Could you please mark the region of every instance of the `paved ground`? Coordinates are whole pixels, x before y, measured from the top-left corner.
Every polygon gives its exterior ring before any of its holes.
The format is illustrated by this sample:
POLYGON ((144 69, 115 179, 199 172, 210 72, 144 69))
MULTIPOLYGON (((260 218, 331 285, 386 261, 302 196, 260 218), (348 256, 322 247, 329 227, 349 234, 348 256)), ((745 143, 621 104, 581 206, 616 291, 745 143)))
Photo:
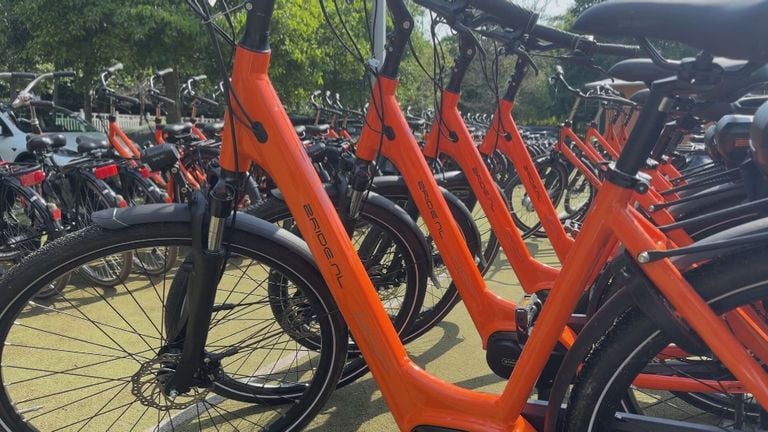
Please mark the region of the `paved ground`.
MULTIPOLYGON (((487 366, 479 337, 464 306, 460 303, 442 323, 423 337, 406 347, 416 363, 438 377, 466 388, 499 393, 505 384, 487 366)), ((357 382, 336 392, 323 410, 307 430, 317 432, 336 432, 359 431, 375 432, 396 431, 397 427, 372 376, 368 374, 357 382)), ((502 253, 485 277, 489 287, 500 295, 517 301, 521 298, 522 292, 515 277, 504 256, 502 253)), ((544 263, 555 264, 557 260, 546 240, 528 240, 528 248, 544 263)))

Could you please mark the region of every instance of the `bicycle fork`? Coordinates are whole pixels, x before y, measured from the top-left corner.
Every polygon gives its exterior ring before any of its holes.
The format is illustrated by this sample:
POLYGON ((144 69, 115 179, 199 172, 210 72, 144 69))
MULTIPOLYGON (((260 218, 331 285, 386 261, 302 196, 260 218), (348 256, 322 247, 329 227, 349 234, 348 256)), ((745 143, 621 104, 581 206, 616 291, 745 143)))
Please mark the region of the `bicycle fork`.
POLYGON ((196 193, 190 202, 191 212, 192 245, 190 254, 185 261, 185 265, 191 261, 192 267, 188 273, 185 307, 180 318, 181 324, 176 327, 175 334, 169 335, 167 349, 181 349, 181 356, 174 373, 166 382, 163 389, 166 396, 173 398, 188 391, 194 386, 209 386, 213 378, 207 371, 215 371, 219 360, 231 354, 226 352, 214 356, 206 354, 204 350, 214 306, 217 287, 220 282, 228 253, 223 241, 223 236, 226 222, 232 211, 235 202, 236 188, 240 183, 236 174, 222 172, 221 176, 206 198, 202 192, 196 193))

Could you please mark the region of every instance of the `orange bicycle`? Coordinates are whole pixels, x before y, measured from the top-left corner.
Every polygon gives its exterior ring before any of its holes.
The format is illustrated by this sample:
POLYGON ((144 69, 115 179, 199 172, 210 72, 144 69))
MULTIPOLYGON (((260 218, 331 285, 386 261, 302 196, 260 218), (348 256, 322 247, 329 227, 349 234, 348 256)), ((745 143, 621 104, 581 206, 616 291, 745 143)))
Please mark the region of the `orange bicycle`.
MULTIPOLYGON (((760 48, 766 30, 753 18, 766 13, 766 4, 741 0, 724 5, 688 0, 675 5, 626 1, 604 3, 587 11, 575 24, 585 31, 625 36, 630 23, 645 23, 631 30, 657 62, 681 75, 654 83, 648 102, 618 161, 611 169, 537 319, 535 332, 519 332, 527 339, 503 392, 497 395, 463 389, 432 376, 411 361, 383 307, 269 80, 269 28, 275 1, 248 3, 245 33, 237 49, 222 147, 221 172, 207 198, 200 194, 188 205, 161 204, 95 214, 96 226, 51 243, 7 275, 0 295, 3 350, 0 421, 7 430, 70 428, 104 430, 119 424, 134 430, 173 428, 187 422, 231 430, 296 430, 306 425, 331 393, 346 356, 348 326, 401 430, 411 431, 491 431, 532 430, 558 426, 554 415, 542 418, 543 404, 526 402, 556 343, 573 336, 564 331, 577 301, 619 244, 625 246, 628 271, 622 296, 637 304, 623 310, 604 309, 587 326, 607 319, 607 331, 580 370, 565 417, 564 431, 613 430, 630 426, 643 430, 708 430, 687 420, 615 413, 637 376, 668 354, 671 340, 687 348, 667 357, 717 360, 725 374, 715 379, 658 374, 652 378, 666 390, 707 392, 753 396, 761 408, 768 407, 768 377, 761 364, 768 358, 762 302, 766 295, 765 236, 759 223, 706 243, 669 249, 666 236, 629 205, 648 185, 636 175, 656 142, 677 94, 701 94, 723 82, 733 83, 759 71, 768 58, 760 48), (129 298, 107 300, 120 314, 84 315, 92 310, 66 290, 57 299, 75 304, 78 315, 27 302, 43 284, 89 259, 148 246, 186 246, 194 278, 154 277, 124 288, 129 298), (295 237, 257 219, 233 213, 244 175, 254 162, 267 171, 277 183, 310 251, 295 237), (727 70, 705 53, 690 61, 669 64, 644 38, 650 36, 683 41, 713 53, 753 60, 727 70), (47 348, 28 339, 45 330, 60 344, 49 345, 44 366, 26 366, 27 350, 47 348), (696 267, 683 275, 670 257, 687 256, 696 267), (138 308, 141 319, 125 326, 127 307, 138 308), (727 31, 729 19, 741 23, 746 33, 727 31), (64 425, 57 411, 75 406, 64 425), (707 18, 691 24, 690 14, 707 18), (669 381, 686 386, 671 388, 669 381)), ((403 1, 389 0, 394 28, 388 56, 377 76, 357 155, 362 169, 379 153, 408 155, 401 169, 408 182, 415 179, 418 193, 414 198, 451 266, 454 280, 481 335, 517 331, 516 309, 487 290, 432 177, 395 99, 398 67, 414 22, 403 1)), ((450 15, 471 6, 487 12, 504 25, 565 47, 598 48, 591 39, 536 25, 537 15, 504 0, 473 0, 466 3, 420 0, 421 4, 450 15)), ((209 24, 215 22, 204 3, 190 2, 209 24)))

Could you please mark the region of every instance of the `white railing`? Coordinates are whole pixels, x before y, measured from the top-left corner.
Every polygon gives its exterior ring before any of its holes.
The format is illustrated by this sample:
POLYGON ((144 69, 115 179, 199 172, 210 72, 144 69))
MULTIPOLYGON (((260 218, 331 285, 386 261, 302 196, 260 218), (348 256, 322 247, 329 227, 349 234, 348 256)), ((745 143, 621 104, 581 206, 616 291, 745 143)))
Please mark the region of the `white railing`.
MULTIPOLYGON (((117 113, 117 122, 120 128, 126 131, 129 131, 147 128, 147 121, 143 116, 130 114, 123 114, 117 113)), ((110 115, 107 113, 93 113, 92 115, 91 124, 99 130, 103 130, 102 122, 106 120, 110 115)), ((218 119, 210 118, 200 117, 197 122, 210 123, 218 121, 218 119)), ((154 125, 154 116, 150 116, 149 118, 150 125, 154 125)), ((162 117, 163 124, 166 122, 166 118, 162 117)), ((84 119, 84 114, 81 109, 81 115, 84 119)))

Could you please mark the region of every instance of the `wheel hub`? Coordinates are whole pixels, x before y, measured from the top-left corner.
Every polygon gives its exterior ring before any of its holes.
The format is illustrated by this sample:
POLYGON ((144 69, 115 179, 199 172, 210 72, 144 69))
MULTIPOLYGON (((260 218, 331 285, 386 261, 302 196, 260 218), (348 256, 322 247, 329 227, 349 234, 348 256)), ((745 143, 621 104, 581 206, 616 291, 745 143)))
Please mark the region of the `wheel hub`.
POLYGON ((196 387, 191 393, 181 394, 174 397, 166 395, 166 385, 175 372, 181 355, 173 353, 162 353, 155 358, 142 364, 138 371, 131 377, 132 388, 131 392, 142 405, 162 411, 179 410, 187 408, 206 398, 209 389, 196 387))

